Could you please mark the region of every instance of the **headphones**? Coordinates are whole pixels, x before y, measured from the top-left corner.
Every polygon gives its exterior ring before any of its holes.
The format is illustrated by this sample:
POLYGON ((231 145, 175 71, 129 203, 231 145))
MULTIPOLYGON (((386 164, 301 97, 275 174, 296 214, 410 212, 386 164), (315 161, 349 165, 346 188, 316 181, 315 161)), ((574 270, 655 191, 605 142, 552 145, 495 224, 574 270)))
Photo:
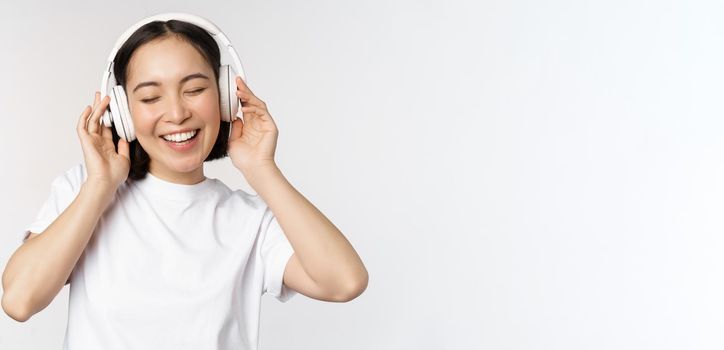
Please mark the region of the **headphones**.
POLYGON ((221 120, 231 122, 234 116, 243 120, 240 115, 240 102, 236 94, 237 85, 234 78, 238 75, 246 83, 246 78, 238 55, 226 35, 216 26, 209 21, 199 16, 183 13, 163 13, 143 19, 129 28, 119 37, 108 58, 106 69, 103 73, 101 88, 101 101, 106 95, 110 95, 110 110, 106 110, 101 118, 104 125, 109 128, 113 124, 118 135, 129 143, 136 139, 135 132, 131 117, 126 94, 122 86, 117 84, 113 71, 113 61, 118 50, 133 33, 142 26, 153 21, 167 21, 173 19, 188 22, 204 29, 213 37, 220 48, 226 47, 233 61, 233 67, 228 65, 221 65, 219 71, 218 87, 220 102, 221 120), (112 87, 109 92, 108 86, 112 87))

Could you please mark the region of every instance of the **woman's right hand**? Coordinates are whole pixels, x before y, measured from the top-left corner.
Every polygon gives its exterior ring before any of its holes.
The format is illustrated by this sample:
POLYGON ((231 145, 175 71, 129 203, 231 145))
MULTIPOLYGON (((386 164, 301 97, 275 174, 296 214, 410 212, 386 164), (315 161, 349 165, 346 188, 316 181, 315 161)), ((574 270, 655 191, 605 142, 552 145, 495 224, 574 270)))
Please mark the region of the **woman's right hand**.
POLYGON ((100 102, 100 92, 96 91, 93 107, 87 106, 82 112, 77 126, 77 130, 84 156, 87 174, 86 182, 107 186, 110 190, 115 191, 127 178, 130 167, 129 143, 121 138, 118 142, 118 153, 113 143, 112 132, 110 128, 100 124, 100 118, 106 110, 110 101, 110 96, 106 96, 100 102))

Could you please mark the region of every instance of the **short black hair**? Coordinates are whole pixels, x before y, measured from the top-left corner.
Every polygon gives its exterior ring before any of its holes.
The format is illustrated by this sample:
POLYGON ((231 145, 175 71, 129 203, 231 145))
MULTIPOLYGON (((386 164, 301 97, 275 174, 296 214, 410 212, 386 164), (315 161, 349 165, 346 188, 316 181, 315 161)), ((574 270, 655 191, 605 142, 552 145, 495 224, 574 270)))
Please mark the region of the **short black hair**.
MULTIPOLYGON (((126 87, 128 65, 134 51, 144 44, 159 39, 170 37, 175 37, 191 44, 204 58, 212 68, 218 88, 219 71, 221 58, 219 47, 214 38, 204 29, 196 25, 181 20, 169 20, 167 21, 155 21, 147 23, 136 30, 124 43, 117 52, 114 59, 113 72, 116 79, 116 84, 123 86, 125 91, 128 91, 126 87)), ((150 158, 137 139, 129 143, 130 159, 131 163, 127 180, 139 180, 145 178, 149 168, 150 158)), ((211 151, 204 162, 227 157, 228 137, 231 123, 222 120, 217 138, 211 151)), ((115 129, 111 127, 114 145, 117 145, 120 138, 115 129)))

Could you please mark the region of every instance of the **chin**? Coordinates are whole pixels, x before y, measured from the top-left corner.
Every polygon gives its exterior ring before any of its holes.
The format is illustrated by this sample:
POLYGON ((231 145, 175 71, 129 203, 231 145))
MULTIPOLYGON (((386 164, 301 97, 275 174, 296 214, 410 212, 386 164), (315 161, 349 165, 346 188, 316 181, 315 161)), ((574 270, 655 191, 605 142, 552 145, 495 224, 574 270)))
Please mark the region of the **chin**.
POLYGON ((156 165, 160 165, 159 169, 163 168, 171 172, 181 174, 186 173, 190 173, 196 170, 203 165, 203 159, 200 158, 200 155, 188 155, 182 159, 174 159, 174 157, 169 157, 168 154, 163 154, 156 158, 152 156, 151 157, 153 163, 155 158, 156 165))
POLYGON ((195 159, 176 160, 170 163, 172 164, 167 164, 167 168, 176 172, 183 173, 187 173, 192 172, 196 170, 203 165, 203 159, 192 157, 195 159))
POLYGON ((178 165, 168 168, 178 173, 190 173, 196 170, 200 167, 201 167, 203 163, 192 163, 194 164, 189 163, 189 164, 178 165))

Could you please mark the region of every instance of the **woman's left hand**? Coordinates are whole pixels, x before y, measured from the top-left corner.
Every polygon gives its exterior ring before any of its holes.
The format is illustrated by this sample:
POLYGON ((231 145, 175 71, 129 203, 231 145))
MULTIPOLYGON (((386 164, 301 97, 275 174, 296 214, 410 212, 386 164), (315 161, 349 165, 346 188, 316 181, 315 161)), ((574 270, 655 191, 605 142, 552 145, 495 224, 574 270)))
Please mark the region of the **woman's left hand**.
POLYGON ((254 95, 240 77, 236 76, 237 89, 236 93, 242 104, 243 121, 233 116, 232 128, 227 151, 235 167, 243 172, 252 171, 256 168, 275 164, 274 157, 278 136, 278 130, 275 123, 270 115, 264 102, 254 95))

